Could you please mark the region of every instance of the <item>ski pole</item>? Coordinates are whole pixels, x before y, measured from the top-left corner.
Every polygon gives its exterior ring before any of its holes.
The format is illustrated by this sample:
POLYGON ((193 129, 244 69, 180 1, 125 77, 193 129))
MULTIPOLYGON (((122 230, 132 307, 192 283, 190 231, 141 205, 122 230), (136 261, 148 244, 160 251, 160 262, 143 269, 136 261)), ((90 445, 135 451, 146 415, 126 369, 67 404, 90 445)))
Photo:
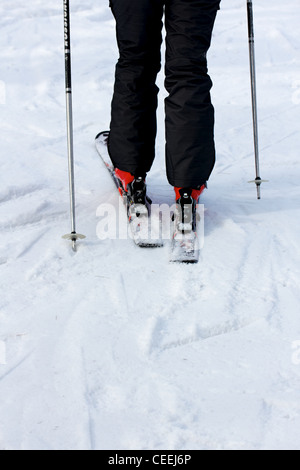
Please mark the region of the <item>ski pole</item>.
POLYGON ((251 84, 252 106, 253 122, 254 144, 255 156, 256 178, 254 181, 250 181, 249 183, 255 183, 257 187, 257 198, 261 200, 261 184, 267 181, 261 179, 260 175, 259 154, 258 122, 257 103, 256 71, 255 60, 255 50, 254 29, 253 6, 252 0, 247 0, 248 31, 249 43, 250 65, 251 84))
POLYGON ((69 186, 70 198, 71 231, 71 233, 63 236, 64 239, 72 240, 72 247, 73 251, 76 251, 76 243, 78 239, 84 239, 85 236, 76 233, 75 199, 74 163, 73 128, 72 94, 71 62, 71 46, 70 23, 70 11, 69 0, 63 0, 64 16, 64 43, 65 65, 65 80, 66 102, 67 129, 68 151, 69 186))

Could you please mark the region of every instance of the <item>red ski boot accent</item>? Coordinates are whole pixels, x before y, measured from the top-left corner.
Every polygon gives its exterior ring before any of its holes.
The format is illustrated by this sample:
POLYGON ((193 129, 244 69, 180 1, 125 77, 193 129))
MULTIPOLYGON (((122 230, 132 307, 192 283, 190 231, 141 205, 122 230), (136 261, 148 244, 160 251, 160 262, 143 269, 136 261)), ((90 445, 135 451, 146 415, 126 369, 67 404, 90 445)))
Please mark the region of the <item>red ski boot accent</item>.
MULTIPOLYGON (((192 189, 191 197, 196 201, 198 202, 200 196, 206 188, 206 185, 202 185, 200 189, 192 189)), ((175 192, 176 196, 176 201, 178 201, 181 197, 180 191, 184 188, 176 187, 174 187, 175 192)))
POLYGON ((128 192, 128 185, 133 182, 134 178, 134 177, 131 173, 120 170, 116 168, 115 168, 114 172, 119 181, 120 181, 125 192, 128 192))

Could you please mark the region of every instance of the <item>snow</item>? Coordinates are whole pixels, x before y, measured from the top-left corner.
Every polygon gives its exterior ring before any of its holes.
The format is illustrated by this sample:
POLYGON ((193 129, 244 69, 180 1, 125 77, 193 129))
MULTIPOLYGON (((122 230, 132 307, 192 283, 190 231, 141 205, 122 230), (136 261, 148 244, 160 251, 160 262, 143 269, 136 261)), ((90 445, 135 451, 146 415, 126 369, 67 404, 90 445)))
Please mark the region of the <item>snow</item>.
MULTIPOLYGON (((62 5, 57 2, 2 0, 0 8, 1 43, 0 110, 1 117, 0 258, 1 293, 0 304, 0 450, 97 449, 258 449, 300 449, 300 416, 299 229, 300 165, 299 160, 300 48, 298 0, 254 2, 261 158, 261 176, 270 181, 262 186, 262 200, 257 202, 255 186, 246 182, 254 177, 254 165, 250 97, 246 6, 245 0, 225 0, 219 13, 209 58, 214 85, 213 98, 216 109, 216 139, 219 161, 202 201, 205 205, 205 240, 198 266, 181 266, 168 264, 168 246, 155 250, 140 250, 129 240, 98 240, 96 231, 99 220, 96 215, 100 204, 108 203, 118 207, 118 196, 94 149, 94 135, 108 127, 116 49, 113 20, 106 1, 72 1, 73 86, 76 172, 77 229, 87 236, 75 254, 61 236, 70 231, 65 114, 62 5)), ((163 102, 163 75, 159 76, 161 99, 156 161, 148 180, 150 194, 156 203, 173 203, 173 192, 166 180, 164 166, 163 102)))

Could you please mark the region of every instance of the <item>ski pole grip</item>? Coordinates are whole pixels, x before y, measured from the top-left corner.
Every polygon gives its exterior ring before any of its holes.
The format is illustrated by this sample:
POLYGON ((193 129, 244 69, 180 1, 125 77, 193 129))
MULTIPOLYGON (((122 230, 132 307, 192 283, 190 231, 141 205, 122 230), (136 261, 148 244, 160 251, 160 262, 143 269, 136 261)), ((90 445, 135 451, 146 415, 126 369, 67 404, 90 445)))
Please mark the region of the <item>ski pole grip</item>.
POLYGON ((72 89, 71 74, 71 50, 70 27, 70 11, 69 0, 63 0, 64 12, 64 40, 65 62, 65 67, 66 93, 71 93, 72 89))
POLYGON ((253 5, 252 0, 247 0, 247 5, 248 21, 249 43, 254 42, 254 24, 253 9, 253 5))

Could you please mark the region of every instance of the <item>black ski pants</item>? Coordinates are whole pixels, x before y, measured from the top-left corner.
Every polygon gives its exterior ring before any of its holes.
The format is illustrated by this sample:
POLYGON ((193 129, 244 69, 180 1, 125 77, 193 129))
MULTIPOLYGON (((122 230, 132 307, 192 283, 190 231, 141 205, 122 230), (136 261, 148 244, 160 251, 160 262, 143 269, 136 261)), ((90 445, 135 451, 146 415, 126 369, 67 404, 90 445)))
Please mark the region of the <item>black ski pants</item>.
POLYGON ((116 22, 118 47, 120 56, 116 69, 109 142, 109 151, 113 164, 121 170, 130 172, 135 176, 146 174, 151 168, 155 154, 155 141, 157 129, 156 117, 158 89, 156 85, 156 78, 161 67, 162 21, 165 11, 166 45, 165 85, 168 95, 165 101, 166 125, 166 163, 168 180, 172 186, 197 188, 208 180, 215 163, 214 126, 214 109, 211 102, 210 93, 212 84, 207 67, 207 52, 210 46, 214 23, 221 0, 109 0, 116 22))

